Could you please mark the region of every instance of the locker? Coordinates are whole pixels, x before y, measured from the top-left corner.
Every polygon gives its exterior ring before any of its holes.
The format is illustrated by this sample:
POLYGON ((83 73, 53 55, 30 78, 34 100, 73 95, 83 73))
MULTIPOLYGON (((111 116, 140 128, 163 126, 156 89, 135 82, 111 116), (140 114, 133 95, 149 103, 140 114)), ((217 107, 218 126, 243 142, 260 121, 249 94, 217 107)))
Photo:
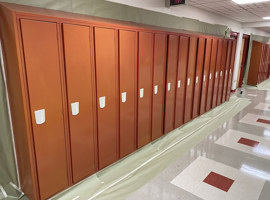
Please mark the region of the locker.
POLYGON ((212 42, 212 47, 210 63, 209 77, 208 75, 209 80, 207 94, 206 111, 209 111, 212 107, 213 98, 213 94, 214 86, 216 65, 217 53, 218 41, 217 39, 213 39, 212 42))
POLYGON ((236 44, 236 40, 234 40, 232 44, 231 52, 230 67, 228 79, 228 84, 226 96, 226 101, 228 101, 230 97, 231 89, 233 75, 234 65, 235 58, 236 46, 237 42, 236 44))
POLYGON ((194 90, 193 109, 193 113, 192 118, 196 118, 199 114, 200 110, 200 100, 201 94, 202 76, 203 70, 205 49, 205 45, 206 39, 204 38, 199 38, 198 43, 197 61, 196 68, 196 72, 194 90))
POLYGON ((179 37, 174 35, 170 35, 168 41, 168 48, 167 67, 167 71, 166 88, 166 92, 165 111, 165 115, 164 132, 167 133, 173 130, 174 129, 174 125, 175 97, 175 92, 177 69, 178 59, 179 37))
POLYGON ((47 22, 22 19, 21 22, 21 28, 26 71, 29 97, 30 103, 30 109, 32 117, 32 127, 34 142, 36 160, 36 164, 39 183, 40 197, 42 199, 46 199, 51 196, 62 190, 68 186, 68 175, 67 165, 66 146, 62 96, 61 79, 59 51, 57 31, 57 24, 47 22))
POLYGON ((219 86, 220 72, 221 68, 222 54, 223 45, 223 41, 224 40, 220 39, 218 41, 217 57, 216 64, 216 68, 215 73, 213 77, 215 79, 214 82, 213 96, 212 103, 212 108, 215 108, 217 106, 218 94, 219 86))
POLYGON ((221 65, 220 74, 218 94, 217 102, 217 106, 221 104, 222 103, 222 99, 224 83, 224 77, 225 73, 226 65, 227 54, 228 42, 227 40, 223 40, 223 47, 222 54, 221 65))
POLYGON ((98 143, 99 170, 118 160, 119 150, 119 121, 118 123, 119 115, 119 99, 118 92, 119 94, 118 79, 118 65, 117 36, 117 32, 113 29, 94 27, 95 47, 96 76, 97 101, 98 143))
POLYGON ((137 132, 138 138, 138 148, 139 148, 151 142, 151 133, 152 129, 151 127, 152 119, 151 121, 152 111, 152 86, 153 82, 152 78, 153 66, 153 54, 154 34, 145 32, 139 32, 139 46, 138 77, 138 134, 137 132))
POLYGON ((86 26, 63 24, 63 37, 65 60, 66 78, 68 99, 69 117, 70 139, 71 150, 73 182, 77 182, 94 173, 97 169, 97 160, 96 149, 97 145, 96 140, 97 139, 94 127, 94 113, 96 113, 94 109, 93 102, 94 95, 93 80, 89 77, 93 77, 90 56, 90 28, 86 26))
POLYGON ((209 80, 210 64, 211 55, 212 45, 212 39, 208 38, 206 40, 205 56, 204 61, 204 65, 202 81, 201 99, 200 106, 200 115, 204 114, 206 111, 207 96, 209 80))
POLYGON ((167 35, 161 34, 155 34, 154 54, 153 83, 153 99, 152 120, 152 140, 154 140, 158 138, 163 135, 164 113, 164 107, 165 85, 166 64, 167 54, 167 35))
POLYGON ((137 144, 137 33, 132 31, 119 30, 119 62, 120 84, 120 156, 121 158, 131 153, 136 150, 137 144))
POLYGON ((179 54, 177 76, 177 83, 176 94, 175 113, 175 124, 174 128, 176 128, 180 126, 184 123, 184 114, 185 104, 186 84, 187 69, 188 63, 189 41, 189 37, 181 36, 180 39, 179 50, 179 54))
POLYGON ((226 63, 226 68, 224 74, 224 84, 222 98, 222 102, 223 104, 226 100, 227 91, 228 83, 228 73, 230 68, 231 56, 232 46, 232 42, 231 40, 229 41, 228 42, 227 54, 226 63))
POLYGON ((196 64, 197 48, 198 38, 196 37, 190 37, 189 52, 188 68, 187 75, 186 91, 185 100, 185 110, 184 123, 189 122, 192 118, 193 99, 194 86, 195 76, 195 68, 196 64))

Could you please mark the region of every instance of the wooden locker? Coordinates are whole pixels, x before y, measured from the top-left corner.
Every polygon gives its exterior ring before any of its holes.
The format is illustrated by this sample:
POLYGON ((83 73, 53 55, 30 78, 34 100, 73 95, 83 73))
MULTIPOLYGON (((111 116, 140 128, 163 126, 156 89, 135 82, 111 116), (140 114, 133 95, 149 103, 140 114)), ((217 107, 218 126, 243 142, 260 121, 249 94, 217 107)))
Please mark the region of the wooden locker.
MULTIPOLYGON (((200 115, 204 114, 206 112, 207 98, 208 87, 209 83, 210 65, 211 54, 212 46, 212 40, 211 38, 207 38, 206 41, 205 56, 204 61, 204 65, 202 81, 201 99, 200 104, 200 115)), ((209 101, 211 100, 210 98, 209 101)))
POLYGON ((213 98, 213 94, 215 78, 216 63, 217 55, 218 41, 217 39, 213 39, 212 42, 212 47, 210 63, 210 67, 208 79, 209 79, 208 88, 207 93, 206 112, 210 110, 212 107, 213 98))
POLYGON ((188 63, 189 43, 189 37, 183 36, 181 36, 180 39, 178 61, 177 80, 176 98, 175 109, 175 124, 174 128, 176 128, 180 126, 184 123, 184 116, 185 104, 186 84, 187 69, 188 63))
POLYGON ((218 94, 219 85, 220 73, 221 68, 222 54, 223 44, 223 40, 221 39, 218 40, 217 58, 216 63, 216 67, 215 74, 213 78, 215 79, 214 82, 213 96, 212 103, 212 108, 215 108, 217 106, 218 94))
POLYGON ((201 87, 202 85, 202 77, 204 64, 205 46, 206 39, 202 37, 200 37, 198 41, 197 59, 196 70, 195 82, 194 89, 193 107, 193 111, 192 118, 196 118, 198 115, 199 117, 200 107, 201 87))
POLYGON ((226 96, 226 100, 227 102, 230 98, 231 89, 233 76, 234 64, 235 60, 236 48, 237 42, 235 39, 232 44, 231 53, 230 65, 228 80, 228 84, 226 96))
POLYGON ((104 168, 119 159, 119 98, 118 75, 118 63, 117 32, 113 29, 97 27, 94 28, 95 46, 96 79, 97 99, 98 142, 99 168, 100 169, 104 168))
POLYGON ((32 119, 32 127, 34 142, 36 161, 37 173, 39 182, 40 198, 42 199, 46 199, 67 187, 68 185, 68 180, 67 157, 66 151, 70 151, 66 147, 65 130, 63 110, 62 93, 61 83, 60 60, 57 31, 57 24, 48 22, 22 19, 21 22, 21 27, 23 47, 25 60, 25 66, 27 78, 28 89, 32 119))
POLYGON ((232 40, 229 40, 228 42, 227 55, 226 62, 226 66, 224 74, 224 84, 222 98, 222 102, 223 104, 226 100, 227 92, 228 83, 228 79, 229 75, 228 75, 230 67, 231 57, 232 44, 232 40))
POLYGON ((131 31, 119 30, 119 59, 120 97, 120 156, 121 158, 131 153, 136 150, 137 146, 137 32, 131 31))
POLYGON ((95 98, 93 85, 94 81, 90 78, 93 77, 90 56, 90 27, 77 25, 63 24, 63 37, 65 61, 66 77, 68 99, 69 117, 70 139, 71 150, 73 182, 77 182, 97 171, 97 138, 94 125, 94 115, 96 112, 93 105, 93 98, 95 98))
POLYGON ((194 91, 195 72, 196 64, 197 48, 198 38, 196 37, 190 37, 189 50, 189 56, 188 65, 187 78, 186 89, 185 102, 184 123, 189 122, 192 118, 193 99, 194 91))
POLYGON ((164 125, 164 116, 165 86, 166 65, 167 53, 167 35, 163 34, 155 34, 154 53, 154 57, 153 78, 153 99, 152 120, 152 140, 154 140, 158 138, 163 135, 164 125))
POLYGON ((176 77, 177 73, 178 56, 179 40, 179 36, 171 35, 169 35, 168 44, 168 48, 167 67, 167 71, 166 88, 165 113, 164 132, 167 133, 173 130, 174 126, 175 96, 176 77))
POLYGON ((223 91, 224 83, 224 78, 226 66, 227 52, 228 45, 228 41, 224 39, 223 42, 223 48, 222 53, 221 66, 220 73, 218 94, 217 101, 217 106, 221 104, 222 102, 223 91))
POLYGON ((139 32, 139 46, 138 77, 138 133, 137 131, 138 148, 139 148, 151 142, 151 134, 152 130, 151 126, 152 120, 151 121, 152 111, 152 94, 153 74, 152 76, 153 68, 153 54, 154 34, 145 32, 139 32))

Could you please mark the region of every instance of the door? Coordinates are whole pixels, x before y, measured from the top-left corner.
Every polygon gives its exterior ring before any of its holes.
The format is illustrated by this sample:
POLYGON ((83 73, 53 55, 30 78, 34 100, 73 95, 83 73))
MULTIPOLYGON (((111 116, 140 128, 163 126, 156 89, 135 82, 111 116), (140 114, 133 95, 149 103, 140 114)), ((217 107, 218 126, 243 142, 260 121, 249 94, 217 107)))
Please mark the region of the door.
POLYGON ((201 94, 202 78, 203 68, 204 63, 205 45, 206 39, 204 38, 199 38, 198 45, 197 57, 196 72, 195 83, 194 90, 193 109, 193 118, 196 118, 198 115, 199 117, 200 107, 200 100, 201 94))
POLYGON ((232 44, 232 40, 229 40, 228 42, 227 55, 226 62, 226 66, 224 76, 224 85, 223 89, 222 102, 223 104, 226 100, 227 91, 228 83, 228 75, 230 67, 231 58, 232 44))
POLYGON ((97 100, 98 129, 98 135, 99 169, 103 168, 118 160, 119 148, 119 100, 118 91, 119 91, 118 84, 118 64, 117 57, 118 57, 117 50, 117 32, 113 29, 94 27, 95 44, 96 78, 97 100))
POLYGON ((174 129, 174 121, 175 101, 175 91, 176 81, 177 69, 178 59, 179 37, 174 35, 169 35, 168 48, 167 69, 166 90, 165 112, 165 116, 164 131, 166 134, 174 129))
POLYGON ((151 135, 152 129, 151 125, 152 121, 151 119, 152 113, 152 88, 153 80, 152 76, 153 68, 153 54, 154 34, 145 32, 139 32, 139 48, 138 79, 138 136, 138 148, 139 148, 151 142, 151 135))
POLYGON ((154 54, 153 83, 153 99, 152 120, 152 140, 154 140, 158 138, 163 135, 164 123, 164 105, 165 97, 164 99, 165 93, 165 78, 166 70, 167 48, 167 35, 161 34, 155 34, 154 54))
POLYGON ((121 158, 131 153, 136 150, 137 144, 137 33, 132 31, 119 30, 119 63, 120 85, 120 156, 121 158))
POLYGON ((187 77, 186 89, 185 102, 185 106, 184 123, 189 122, 192 118, 193 99, 194 86, 195 76, 196 59, 197 53, 197 46, 198 38, 196 37, 190 37, 189 52, 188 66, 187 77))
POLYGON ((231 89, 233 75, 234 65, 235 60, 236 46, 237 42, 235 39, 232 44, 231 57, 230 63, 230 67, 228 79, 228 84, 226 96, 226 101, 228 101, 230 97, 231 89))
POLYGON ((177 80, 176 96, 175 111, 175 125, 174 129, 180 126, 184 123, 184 116, 185 104, 186 84, 187 69, 188 63, 189 43, 189 37, 181 36, 180 39, 178 61, 177 80))
POLYGON ((92 174, 97 170, 97 151, 96 149, 97 145, 96 140, 97 138, 94 127, 94 116, 95 112, 93 104, 93 98, 95 98, 93 85, 94 81, 92 78, 93 77, 90 56, 90 27, 86 26, 73 25, 69 24, 63 24, 63 32, 64 54, 65 60, 66 78, 68 99, 69 121, 71 153, 72 162, 73 182, 75 183, 92 174))
MULTIPOLYGON (((207 100, 208 102, 207 96, 209 81, 210 63, 211 56, 212 44, 212 40, 211 38, 207 38, 206 41, 205 56, 204 61, 204 65, 202 81, 201 99, 200 106, 200 115, 204 114, 206 111, 206 106, 207 100)), ((211 101, 211 98, 208 100, 211 101)))
POLYGON ((65 127, 64 123, 62 95, 61 78, 58 39, 57 24, 48 22, 21 19, 21 26, 23 46, 28 89, 30 104, 30 110, 32 117, 32 127, 36 160, 37 171, 39 183, 40 197, 42 199, 46 199, 64 189, 68 186, 67 154, 65 152, 70 150, 66 148, 65 127))

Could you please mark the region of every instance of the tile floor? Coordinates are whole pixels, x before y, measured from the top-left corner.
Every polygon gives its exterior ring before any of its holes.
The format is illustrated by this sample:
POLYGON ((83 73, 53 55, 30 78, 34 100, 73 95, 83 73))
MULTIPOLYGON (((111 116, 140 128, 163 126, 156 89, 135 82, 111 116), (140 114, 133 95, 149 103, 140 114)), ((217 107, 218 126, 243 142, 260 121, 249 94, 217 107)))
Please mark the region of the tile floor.
POLYGON ((250 89, 244 89, 241 95, 239 90, 236 92, 237 96, 251 99, 252 103, 243 110, 221 126, 188 152, 182 156, 173 164, 159 174, 153 179, 130 196, 128 200, 140 200, 144 199, 151 200, 167 199, 172 200, 180 199, 187 200, 196 200, 200 199, 211 200, 221 200, 225 199, 230 200, 270 200, 270 91, 265 91, 250 89))

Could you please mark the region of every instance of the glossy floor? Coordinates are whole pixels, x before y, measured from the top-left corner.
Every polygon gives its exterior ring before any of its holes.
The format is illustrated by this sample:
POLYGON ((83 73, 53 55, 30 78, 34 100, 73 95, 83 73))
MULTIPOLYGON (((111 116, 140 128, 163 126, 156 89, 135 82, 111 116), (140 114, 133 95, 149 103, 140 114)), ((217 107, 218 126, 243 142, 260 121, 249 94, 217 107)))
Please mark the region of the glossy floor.
POLYGON ((250 99, 252 103, 209 135, 201 142, 160 173, 153 179, 131 195, 128 200, 138 200, 145 199, 149 200, 166 199, 174 200, 178 199, 191 200, 196 200, 200 199, 211 200, 234 199, 253 200, 257 199, 262 200, 270 200, 270 91, 264 90, 244 89, 242 95, 238 89, 236 92, 237 96, 250 99))

